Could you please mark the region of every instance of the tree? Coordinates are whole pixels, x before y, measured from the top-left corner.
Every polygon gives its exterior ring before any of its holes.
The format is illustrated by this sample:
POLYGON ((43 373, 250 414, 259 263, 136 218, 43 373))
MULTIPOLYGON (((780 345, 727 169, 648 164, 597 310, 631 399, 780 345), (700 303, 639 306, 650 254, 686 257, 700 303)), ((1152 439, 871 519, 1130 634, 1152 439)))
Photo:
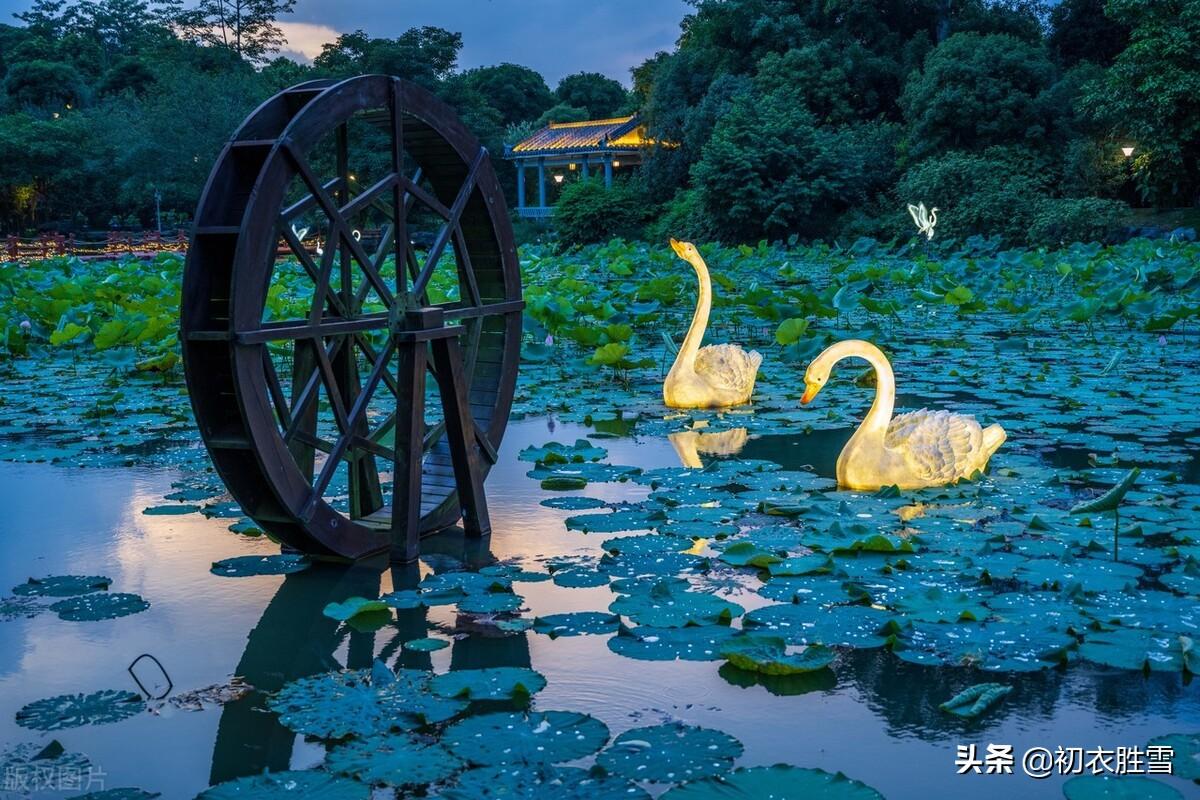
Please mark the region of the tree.
POLYGON ((1114 156, 1117 145, 1128 143, 1137 147, 1133 163, 1142 196, 1163 207, 1181 203, 1200 204, 1200 101, 1200 46, 1200 0, 1162 0, 1154 3, 1141 0, 1110 0, 1105 13, 1131 29, 1129 46, 1119 54, 1104 77, 1089 85, 1082 100, 1083 108, 1107 130, 1114 156))
POLYGON ((128 91, 136 95, 143 95, 155 81, 155 76, 145 61, 137 57, 124 56, 116 60, 113 65, 105 73, 98 87, 100 95, 113 95, 128 91))
POLYGON ((601 119, 616 116, 628 100, 628 94, 619 82, 596 72, 581 72, 564 77, 559 83, 555 91, 560 104, 584 109, 589 119, 601 119))
POLYGON ((281 30, 275 23, 279 15, 293 12, 295 0, 199 0, 196 6, 179 12, 175 19, 184 35, 204 44, 223 47, 252 62, 261 62, 270 54, 276 53, 286 41, 281 30))
POLYGON ((529 68, 509 63, 472 69, 462 73, 462 78, 468 86, 481 94, 491 106, 501 112, 503 125, 535 119, 555 104, 555 99, 540 74, 529 68))
POLYGON ((951 36, 928 55, 923 70, 910 76, 899 101, 908 124, 908 151, 915 158, 945 149, 974 150, 994 145, 1017 142, 1036 143, 1044 140, 1052 123, 1047 110, 1039 102, 1039 97, 1054 81, 1056 73, 1042 45, 1029 43, 1005 34, 958 33, 951 36))
POLYGON ((380 73, 398 76, 430 88, 449 77, 456 66, 459 52, 462 46, 461 35, 436 27, 427 26, 407 30, 395 39, 372 39, 361 30, 339 36, 335 42, 325 44, 321 53, 314 60, 314 67, 319 73, 343 77, 366 73, 380 73))
POLYGON ((583 122, 594 118, 587 109, 573 106, 563 103, 560 103, 545 111, 531 126, 535 131, 552 123, 583 122))
POLYGON ((4 89, 13 104, 20 108, 34 108, 46 110, 61 109, 69 105, 78 105, 87 90, 82 77, 72 65, 56 61, 32 60, 14 64, 7 71, 4 82, 4 89))
POLYGON ((1049 49, 1063 67, 1071 67, 1083 61, 1088 61, 1103 66, 1109 66, 1128 44, 1130 31, 1127 25, 1107 15, 1105 10, 1106 0, 1062 0, 1050 11, 1048 19, 1050 28, 1047 38, 1049 49))

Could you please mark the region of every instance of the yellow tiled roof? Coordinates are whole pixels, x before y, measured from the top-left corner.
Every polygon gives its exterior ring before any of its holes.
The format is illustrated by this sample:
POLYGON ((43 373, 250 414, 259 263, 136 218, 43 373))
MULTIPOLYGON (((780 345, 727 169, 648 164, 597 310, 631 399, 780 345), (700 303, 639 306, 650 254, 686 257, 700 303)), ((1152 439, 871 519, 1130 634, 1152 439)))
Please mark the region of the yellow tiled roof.
POLYGON ((599 148, 603 142, 609 147, 637 147, 648 143, 643 134, 636 114, 623 117, 577 122, 553 123, 514 145, 510 150, 514 153, 527 153, 543 151, 560 151, 599 148))

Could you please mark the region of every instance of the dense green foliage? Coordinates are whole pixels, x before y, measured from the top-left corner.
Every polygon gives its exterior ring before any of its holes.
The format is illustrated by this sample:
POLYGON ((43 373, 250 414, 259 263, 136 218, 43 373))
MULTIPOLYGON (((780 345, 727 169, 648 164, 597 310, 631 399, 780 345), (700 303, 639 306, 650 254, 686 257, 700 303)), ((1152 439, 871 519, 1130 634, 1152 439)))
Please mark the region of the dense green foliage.
POLYGON ((758 238, 907 236, 914 230, 902 210, 909 201, 940 207, 939 234, 1002 234, 1011 242, 1055 243, 1078 238, 1103 239, 1129 222, 1123 203, 1150 203, 1160 207, 1192 206, 1200 197, 1195 96, 1200 75, 1200 3, 1190 0, 1155 3, 1138 0, 1068 0, 1051 8, 1041 2, 970 0, 886 0, 813 4, 782 0, 697 0, 675 53, 661 53, 634 72, 635 91, 643 101, 652 134, 681 146, 653 153, 643 173, 646 199, 666 205, 666 215, 731 242, 758 238), (1120 147, 1135 146, 1134 159, 1125 160, 1120 147))
MULTIPOLYGON (((643 111, 652 137, 677 145, 650 151, 636 183, 614 198, 587 203, 619 210, 636 194, 644 211, 642 235, 670 233, 734 242, 767 239, 906 238, 914 231, 902 208, 910 201, 939 207, 939 234, 1001 234, 1013 244, 1104 239, 1131 222, 1126 203, 1169 209, 1196 205, 1200 191, 1200 0, 1066 0, 1051 7, 1037 0, 838 0, 817 4, 792 0, 694 0, 674 52, 657 54, 633 70, 633 93, 598 72, 566 75, 553 90, 535 70, 509 63, 459 70, 460 34, 421 26, 391 38, 372 38, 360 30, 340 35, 308 67, 275 55, 284 41, 276 20, 292 10, 293 0, 206 1, 185 9, 177 0, 35 0, 16 25, 0 25, 0 231, 78 230, 153 224, 157 191, 167 227, 186 224, 208 169, 228 133, 267 95, 300 80, 374 72, 398 75, 427 87, 451 104, 494 154, 541 125, 643 111)), ((566 219, 557 228, 566 243, 582 243, 634 231, 626 214, 594 227, 566 219)), ((516 189, 511 165, 497 158, 501 181, 510 194, 516 189)))

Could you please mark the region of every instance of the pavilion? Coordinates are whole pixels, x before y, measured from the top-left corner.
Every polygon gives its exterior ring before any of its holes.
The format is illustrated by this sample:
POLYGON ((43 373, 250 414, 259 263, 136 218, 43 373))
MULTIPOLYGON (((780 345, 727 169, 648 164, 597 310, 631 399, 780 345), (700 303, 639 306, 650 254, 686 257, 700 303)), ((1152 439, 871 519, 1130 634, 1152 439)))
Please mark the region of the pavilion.
POLYGON ((592 169, 602 170, 606 187, 611 188, 614 172, 624 170, 641 163, 642 150, 653 142, 646 138, 644 125, 637 114, 616 118, 575 122, 552 123, 519 142, 506 148, 505 157, 515 162, 517 169, 517 211, 520 216, 530 218, 545 218, 552 215, 553 209, 547 203, 546 183, 548 170, 554 183, 562 183, 568 173, 576 173, 583 179, 589 178, 592 169), (527 205, 526 170, 531 167, 536 170, 537 190, 537 205, 527 205))

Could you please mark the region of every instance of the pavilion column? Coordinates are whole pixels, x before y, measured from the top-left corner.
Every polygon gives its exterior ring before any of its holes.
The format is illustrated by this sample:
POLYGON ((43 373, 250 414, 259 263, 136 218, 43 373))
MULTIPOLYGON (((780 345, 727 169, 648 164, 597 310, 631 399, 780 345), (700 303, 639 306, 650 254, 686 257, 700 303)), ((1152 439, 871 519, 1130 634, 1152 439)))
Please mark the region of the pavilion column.
POLYGON ((526 189, 525 185, 526 171, 526 164, 525 160, 518 160, 517 183, 517 205, 519 210, 523 210, 525 207, 526 189))
POLYGON ((538 161, 538 203, 539 207, 546 208, 546 202, 545 169, 545 160, 542 156, 538 161))
POLYGON ((582 159, 582 178, 585 180, 589 178, 589 163, 588 156, 585 154, 582 159))
POLYGON ((604 177, 606 189, 612 189, 613 173, 612 161, 611 157, 605 160, 604 165, 604 177))

